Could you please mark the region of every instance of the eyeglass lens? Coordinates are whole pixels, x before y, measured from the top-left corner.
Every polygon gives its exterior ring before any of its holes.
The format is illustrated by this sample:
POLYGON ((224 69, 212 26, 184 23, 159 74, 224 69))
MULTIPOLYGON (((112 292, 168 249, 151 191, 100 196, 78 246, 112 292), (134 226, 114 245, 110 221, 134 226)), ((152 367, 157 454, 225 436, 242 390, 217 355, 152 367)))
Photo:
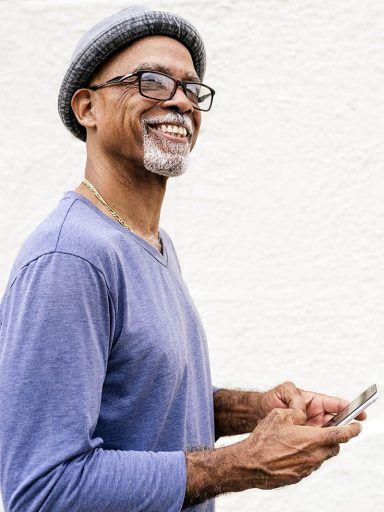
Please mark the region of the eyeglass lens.
MULTIPOLYGON (((172 96, 175 88, 175 81, 170 77, 154 72, 146 72, 141 74, 140 81, 140 89, 141 94, 151 99, 166 100, 172 96)), ((209 88, 201 84, 186 82, 186 95, 191 102, 200 109, 204 110, 208 110, 211 104, 212 94, 209 88)))

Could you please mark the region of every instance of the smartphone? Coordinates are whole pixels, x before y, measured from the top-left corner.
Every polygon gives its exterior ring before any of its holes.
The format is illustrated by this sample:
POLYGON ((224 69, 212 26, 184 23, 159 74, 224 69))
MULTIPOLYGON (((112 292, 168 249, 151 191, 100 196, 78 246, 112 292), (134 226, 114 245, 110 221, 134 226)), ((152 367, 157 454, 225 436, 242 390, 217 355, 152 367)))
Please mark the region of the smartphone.
POLYGON ((365 409, 375 401, 376 401, 379 396, 376 385, 374 384, 367 389, 341 411, 332 418, 331 418, 329 422, 324 425, 324 427, 328 427, 348 424, 365 409))

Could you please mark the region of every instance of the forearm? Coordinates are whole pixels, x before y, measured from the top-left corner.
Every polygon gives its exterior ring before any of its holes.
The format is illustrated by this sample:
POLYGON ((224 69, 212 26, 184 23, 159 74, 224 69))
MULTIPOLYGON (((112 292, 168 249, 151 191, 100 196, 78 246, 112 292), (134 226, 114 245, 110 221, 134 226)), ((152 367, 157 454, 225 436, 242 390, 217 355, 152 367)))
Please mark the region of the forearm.
POLYGON ((240 468, 236 467, 234 452, 231 446, 221 448, 190 452, 186 452, 187 481, 187 485, 183 508, 189 507, 203 502, 223 493, 234 492, 245 490, 243 479, 241 477, 240 468))
POLYGON ((260 420, 258 415, 259 401, 261 393, 250 391, 242 391, 221 389, 214 394, 215 439, 223 436, 235 435, 252 432, 260 420))

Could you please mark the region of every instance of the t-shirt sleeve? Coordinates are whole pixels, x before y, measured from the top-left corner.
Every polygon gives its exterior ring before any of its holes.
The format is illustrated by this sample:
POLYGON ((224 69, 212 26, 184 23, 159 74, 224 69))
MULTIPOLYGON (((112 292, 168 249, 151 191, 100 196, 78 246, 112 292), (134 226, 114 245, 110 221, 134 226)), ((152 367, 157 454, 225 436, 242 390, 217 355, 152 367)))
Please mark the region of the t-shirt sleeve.
POLYGON ((166 452, 115 450, 103 449, 103 438, 93 436, 99 416, 103 384, 108 364, 108 357, 113 338, 114 306, 103 274, 86 260, 69 254, 52 253, 41 256, 23 268, 5 295, 2 303, 0 331, 0 474, 1 492, 5 509, 14 512, 51 512, 78 511, 109 512, 132 510, 158 511, 180 511, 184 499, 186 483, 185 455, 182 451, 166 452))

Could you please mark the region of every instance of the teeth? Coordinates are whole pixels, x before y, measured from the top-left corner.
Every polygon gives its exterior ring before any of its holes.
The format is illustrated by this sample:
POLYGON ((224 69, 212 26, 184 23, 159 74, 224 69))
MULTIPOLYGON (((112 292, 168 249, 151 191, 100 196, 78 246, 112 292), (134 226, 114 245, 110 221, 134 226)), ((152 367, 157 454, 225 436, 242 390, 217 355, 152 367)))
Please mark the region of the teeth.
POLYGON ((157 125, 156 128, 157 129, 165 133, 170 133, 173 135, 183 137, 187 136, 187 131, 185 127, 183 127, 175 125, 170 125, 160 124, 162 125, 157 125))

